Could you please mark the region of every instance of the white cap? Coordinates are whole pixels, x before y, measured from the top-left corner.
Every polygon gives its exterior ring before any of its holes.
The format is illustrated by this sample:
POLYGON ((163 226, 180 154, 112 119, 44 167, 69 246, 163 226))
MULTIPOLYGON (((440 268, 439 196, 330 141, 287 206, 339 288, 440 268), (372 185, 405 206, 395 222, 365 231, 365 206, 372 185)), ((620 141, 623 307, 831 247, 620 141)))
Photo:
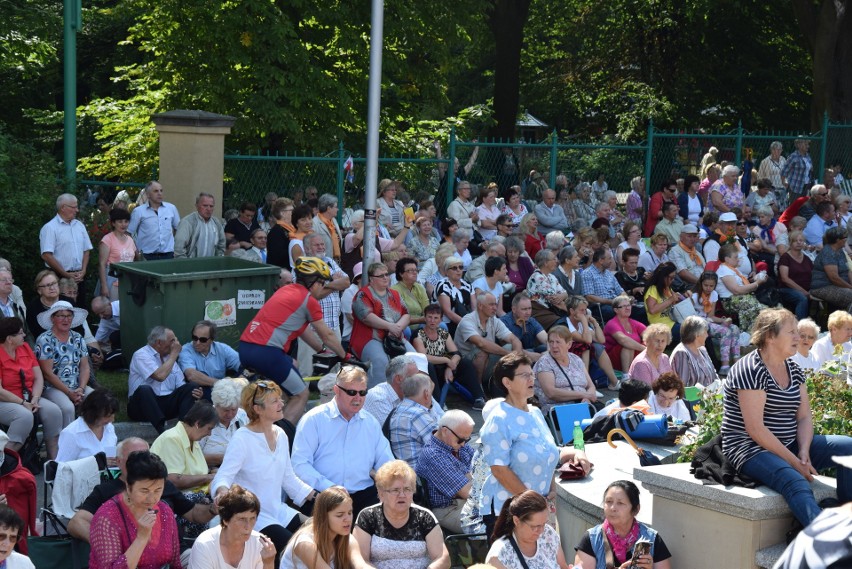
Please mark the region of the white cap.
POLYGON ((732 212, 725 212, 720 215, 719 220, 721 222, 735 222, 738 220, 737 219, 736 215, 732 212))

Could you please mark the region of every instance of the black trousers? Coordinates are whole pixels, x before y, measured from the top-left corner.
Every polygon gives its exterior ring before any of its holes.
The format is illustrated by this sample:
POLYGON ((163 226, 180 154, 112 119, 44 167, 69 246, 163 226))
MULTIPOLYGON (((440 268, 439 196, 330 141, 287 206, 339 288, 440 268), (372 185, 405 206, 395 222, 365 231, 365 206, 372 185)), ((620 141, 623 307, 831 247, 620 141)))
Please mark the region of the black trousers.
POLYGON ((157 396, 150 386, 145 385, 139 386, 129 399, 127 408, 129 417, 135 421, 141 421, 150 422, 159 433, 163 433, 166 420, 183 417, 193 405, 195 401, 191 393, 195 386, 187 382, 169 395, 157 396))
MULTIPOLYGON (((473 396, 474 400, 480 398, 486 399, 481 382, 476 372, 475 368, 470 360, 462 359, 459 363, 454 374, 454 381, 464 387, 473 396)), ((444 376, 447 366, 443 364, 436 365, 432 363, 428 364, 429 373, 434 383, 433 395, 437 401, 440 397, 441 392, 445 382, 444 376)))

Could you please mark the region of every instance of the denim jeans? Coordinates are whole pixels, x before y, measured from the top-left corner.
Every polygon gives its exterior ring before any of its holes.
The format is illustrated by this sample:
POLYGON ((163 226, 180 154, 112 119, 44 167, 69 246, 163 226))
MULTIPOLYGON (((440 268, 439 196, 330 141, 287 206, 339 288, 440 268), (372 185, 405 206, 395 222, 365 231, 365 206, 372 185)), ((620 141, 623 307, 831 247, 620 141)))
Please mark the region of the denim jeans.
MULTIPOLYGON (((809 482, 794 468, 783 459, 769 451, 762 451, 743 465, 742 472, 758 480, 784 496, 793 514, 804 527, 822 512, 817 503, 809 482)), ((852 437, 833 435, 814 435, 810 450, 810 457, 813 467, 818 470, 835 467, 837 471, 837 497, 842 502, 852 501, 852 471, 833 462, 830 457, 852 455, 852 437)), ((798 454, 798 446, 796 441, 787 447, 793 454, 798 454)))
POLYGON ((808 296, 797 290, 789 288, 779 288, 783 305, 788 308, 792 307, 796 317, 798 320, 802 320, 808 317, 809 313, 809 301, 808 296))

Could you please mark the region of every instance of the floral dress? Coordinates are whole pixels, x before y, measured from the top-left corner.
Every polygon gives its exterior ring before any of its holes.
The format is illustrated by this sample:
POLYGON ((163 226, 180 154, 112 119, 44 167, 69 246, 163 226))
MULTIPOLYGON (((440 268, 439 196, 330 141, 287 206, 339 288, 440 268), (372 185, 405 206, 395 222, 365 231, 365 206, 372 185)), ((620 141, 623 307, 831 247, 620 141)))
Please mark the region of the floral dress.
POLYGON ((552 273, 546 275, 540 272, 537 268, 528 281, 526 290, 533 300, 537 302, 546 308, 551 308, 546 297, 552 295, 566 294, 566 292, 557 279, 552 273))
POLYGON ((418 235, 413 237, 409 243, 408 248, 411 254, 418 262, 421 265, 428 260, 434 257, 437 249, 440 244, 437 238, 430 236, 427 244, 425 246, 418 235))
POLYGON ((710 188, 707 203, 707 209, 710 211, 716 211, 712 203, 712 193, 717 192, 721 195, 723 204, 729 209, 738 208, 742 208, 744 204, 744 197, 738 183, 735 182, 733 187, 729 187, 725 185, 723 180, 719 179, 710 188))

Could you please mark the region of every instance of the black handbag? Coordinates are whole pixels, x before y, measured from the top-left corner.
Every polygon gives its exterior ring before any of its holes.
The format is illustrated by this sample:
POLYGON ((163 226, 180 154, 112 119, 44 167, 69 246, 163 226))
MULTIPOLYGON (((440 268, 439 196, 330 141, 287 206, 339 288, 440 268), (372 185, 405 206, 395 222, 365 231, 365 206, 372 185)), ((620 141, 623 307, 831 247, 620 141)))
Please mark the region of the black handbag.
POLYGON ((386 353, 390 358, 405 354, 407 349, 404 343, 401 339, 391 335, 392 334, 387 333, 383 341, 383 346, 386 353))
POLYGON ((29 558, 38 569, 86 569, 89 564, 90 547, 88 543, 71 537, 61 520, 48 509, 43 512, 45 523, 44 533, 50 533, 54 535, 36 536, 28 536, 27 541, 29 558), (48 531, 48 525, 52 526, 52 531, 48 531))

